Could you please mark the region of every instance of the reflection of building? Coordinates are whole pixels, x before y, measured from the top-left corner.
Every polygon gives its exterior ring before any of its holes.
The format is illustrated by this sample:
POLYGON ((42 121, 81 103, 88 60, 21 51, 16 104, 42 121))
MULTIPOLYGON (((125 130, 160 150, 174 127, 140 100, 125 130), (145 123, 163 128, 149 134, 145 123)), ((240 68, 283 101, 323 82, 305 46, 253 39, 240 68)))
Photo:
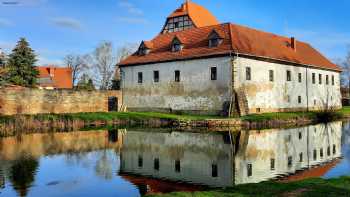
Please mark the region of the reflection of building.
MULTIPOLYGON (((177 132, 167 133, 162 132, 158 133, 148 132, 128 131, 124 137, 121 153, 121 175, 127 175, 128 180, 133 180, 132 175, 139 175, 134 178, 135 182, 142 176, 164 180, 179 181, 212 186, 231 186, 235 184, 253 183, 288 175, 295 174, 300 171, 305 172, 304 177, 320 175, 317 171, 327 171, 335 165, 334 159, 341 157, 341 122, 336 122, 328 125, 318 125, 292 129, 257 131, 244 131, 231 135, 220 133, 211 134, 197 133, 181 133, 177 132), (238 142, 231 145, 231 140, 238 142), (325 168, 314 167, 320 165, 325 168)), ((149 191, 157 191, 157 188, 148 188, 149 191)), ((154 184, 147 187, 158 187, 154 184)))
POLYGON ((190 182, 192 183, 217 186, 227 186, 233 184, 231 146, 227 136, 221 134, 185 133, 172 132, 172 133, 136 132, 128 131, 124 138, 123 145, 121 151, 121 172, 150 176, 178 181, 190 182))
POLYGON ((1 193, 1 188, 2 190, 5 186, 5 178, 4 173, 2 169, 2 166, 0 166, 0 195, 1 193))
POLYGON ((314 125, 301 128, 278 130, 254 131, 242 132, 239 148, 235 160, 235 167, 236 171, 235 182, 237 184, 257 182, 263 181, 271 178, 293 174, 300 170, 306 169, 319 164, 329 162, 341 156, 341 122, 337 122, 326 125, 314 125))

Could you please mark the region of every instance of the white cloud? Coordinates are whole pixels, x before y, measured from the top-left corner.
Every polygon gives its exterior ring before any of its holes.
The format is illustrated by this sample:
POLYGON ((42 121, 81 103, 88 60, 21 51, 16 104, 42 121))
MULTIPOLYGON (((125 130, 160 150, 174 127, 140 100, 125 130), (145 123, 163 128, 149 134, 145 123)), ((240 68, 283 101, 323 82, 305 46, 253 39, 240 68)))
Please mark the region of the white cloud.
POLYGON ((118 17, 116 18, 117 22, 132 24, 140 24, 144 25, 149 24, 149 21, 144 18, 140 17, 118 17))
POLYGON ((122 0, 119 2, 119 6, 122 8, 126 9, 127 12, 132 15, 137 15, 139 16, 144 14, 144 12, 140 9, 135 6, 135 5, 130 2, 126 0, 122 0))
POLYGON ((9 20, 4 18, 0 18, 0 27, 11 26, 14 24, 9 20))
POLYGON ((53 18, 50 20, 52 24, 62 27, 71 29, 76 30, 82 30, 82 26, 81 22, 73 18, 65 17, 56 17, 58 18, 53 18))

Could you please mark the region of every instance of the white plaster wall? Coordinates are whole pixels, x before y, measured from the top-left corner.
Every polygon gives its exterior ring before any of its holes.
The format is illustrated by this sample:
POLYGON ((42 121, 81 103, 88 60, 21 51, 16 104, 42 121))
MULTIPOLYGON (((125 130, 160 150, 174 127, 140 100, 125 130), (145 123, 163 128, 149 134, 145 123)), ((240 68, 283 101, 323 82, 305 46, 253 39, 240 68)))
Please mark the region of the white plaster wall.
POLYGON ((162 63, 134 66, 121 68, 122 74, 122 84, 124 99, 124 104, 129 108, 171 108, 174 110, 206 110, 221 111, 223 103, 230 100, 231 68, 230 58, 225 57, 219 58, 199 59, 193 60, 162 63), (217 67, 217 80, 212 81, 210 77, 210 67, 217 67), (153 71, 159 70, 160 81, 157 83, 153 82, 153 71), (180 70, 181 74, 181 82, 175 82, 174 70, 180 70), (138 72, 143 72, 143 84, 138 83, 138 72))
POLYGON ((331 71, 316 69, 280 64, 261 61, 241 57, 236 60, 235 70, 237 68, 237 79, 235 79, 235 88, 243 87, 246 93, 250 112, 255 112, 255 108, 261 108, 262 111, 276 111, 276 109, 305 108, 307 107, 307 93, 308 95, 308 106, 311 108, 320 108, 328 101, 329 105, 340 107, 341 103, 339 73, 331 71), (251 81, 246 80, 246 67, 251 67, 251 81), (269 81, 269 70, 274 70, 274 82, 269 81), (291 81, 287 81, 287 70, 291 70, 291 81), (312 73, 316 73, 316 84, 312 84, 312 73), (302 73, 302 82, 298 83, 298 73, 302 73), (318 74, 322 74, 322 84, 319 85, 318 74), (326 75, 329 75, 329 85, 326 85, 326 75), (332 85, 331 80, 332 74, 335 79, 335 84, 332 85), (301 96, 301 103, 298 103, 298 96, 301 96), (316 105, 314 105, 314 100, 316 100, 316 105), (307 75, 308 82, 306 82, 306 77, 307 75), (288 97, 289 96, 290 100, 288 103, 288 97))

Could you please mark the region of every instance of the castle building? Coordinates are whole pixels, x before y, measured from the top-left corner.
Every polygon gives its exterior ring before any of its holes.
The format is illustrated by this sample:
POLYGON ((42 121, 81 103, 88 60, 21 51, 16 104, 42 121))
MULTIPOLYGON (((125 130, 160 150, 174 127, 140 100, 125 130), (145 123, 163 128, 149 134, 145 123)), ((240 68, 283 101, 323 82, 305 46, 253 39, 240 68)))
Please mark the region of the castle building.
POLYGON ((242 115, 253 113, 315 110, 330 107, 341 108, 340 79, 340 68, 307 43, 300 41, 293 37, 285 37, 239 25, 228 23, 221 23, 205 8, 191 1, 186 1, 168 17, 160 33, 153 39, 149 41, 142 41, 137 52, 119 63, 121 73, 124 104, 130 111, 163 111, 211 114, 231 114, 238 113, 242 115))

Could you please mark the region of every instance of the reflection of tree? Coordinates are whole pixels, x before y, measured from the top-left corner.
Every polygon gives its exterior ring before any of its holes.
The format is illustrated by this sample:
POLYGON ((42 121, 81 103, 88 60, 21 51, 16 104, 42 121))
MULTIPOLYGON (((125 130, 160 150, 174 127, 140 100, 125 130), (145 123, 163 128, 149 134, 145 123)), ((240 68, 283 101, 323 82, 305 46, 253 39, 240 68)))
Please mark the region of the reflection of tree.
POLYGON ((112 162, 109 157, 108 155, 108 151, 106 150, 104 150, 101 155, 99 160, 97 162, 95 167, 95 171, 96 175, 106 180, 111 180, 113 176, 112 168, 111 164, 112 162))
POLYGON ((35 179, 35 175, 39 164, 38 160, 32 157, 26 156, 22 155, 24 156, 19 157, 19 159, 15 160, 10 168, 9 173, 9 178, 12 184, 14 189, 18 192, 19 196, 26 196, 28 191, 28 188, 31 187, 31 186, 35 179))

